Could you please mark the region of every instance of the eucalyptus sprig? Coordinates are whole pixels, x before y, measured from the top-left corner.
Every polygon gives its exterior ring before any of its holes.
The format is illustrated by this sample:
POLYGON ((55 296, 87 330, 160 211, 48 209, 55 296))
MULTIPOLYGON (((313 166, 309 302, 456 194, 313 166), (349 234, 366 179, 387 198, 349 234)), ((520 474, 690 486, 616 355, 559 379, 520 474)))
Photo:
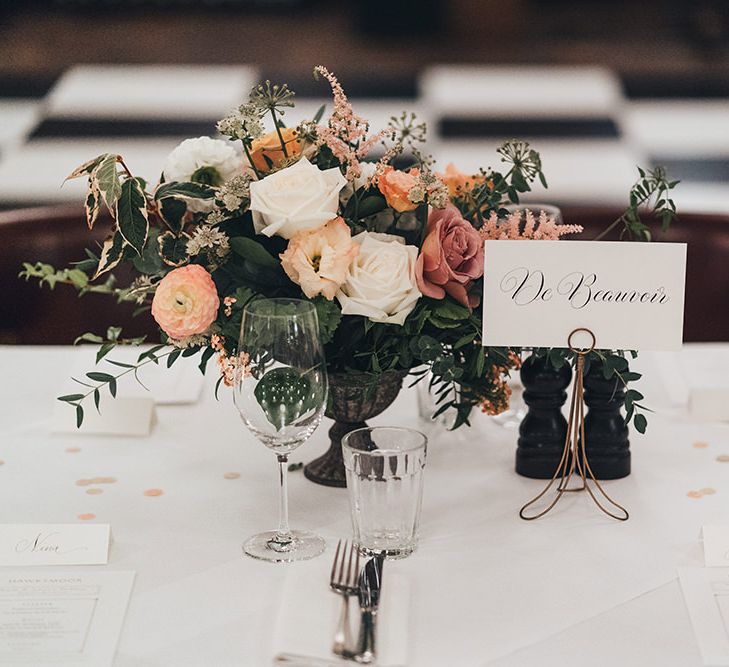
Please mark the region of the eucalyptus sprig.
MULTIPOLYGON (((153 347, 141 353, 134 364, 108 359, 106 363, 124 369, 115 375, 106 372, 94 371, 87 372, 84 378, 96 384, 74 378, 71 379, 80 385, 89 389, 84 393, 77 393, 60 396, 56 399, 75 407, 77 428, 83 424, 84 412, 83 402, 92 395, 96 409, 100 411, 101 390, 107 387, 111 396, 115 399, 117 392, 118 380, 127 375, 132 373, 138 383, 146 389, 138 375, 139 369, 151 363, 159 364, 160 360, 166 359, 166 365, 169 369, 179 357, 191 357, 204 349, 199 346, 182 349, 162 344, 153 347)), ((207 363, 214 353, 212 348, 208 347, 203 350, 202 358, 198 367, 204 375, 207 363)), ((97 354, 97 363, 102 359, 105 345, 104 343, 97 354)), ((90 340, 89 333, 76 340, 90 340)))
POLYGON ((649 227, 641 220, 640 208, 647 208, 647 214, 661 220, 661 228, 663 232, 667 231, 671 224, 677 217, 675 204, 670 196, 670 191, 681 181, 677 180, 669 181, 665 168, 659 166, 647 171, 638 166, 640 177, 632 187, 629 194, 629 204, 623 213, 595 238, 595 241, 603 239, 615 228, 622 224, 621 239, 626 237, 630 240, 651 241, 651 232, 649 227))

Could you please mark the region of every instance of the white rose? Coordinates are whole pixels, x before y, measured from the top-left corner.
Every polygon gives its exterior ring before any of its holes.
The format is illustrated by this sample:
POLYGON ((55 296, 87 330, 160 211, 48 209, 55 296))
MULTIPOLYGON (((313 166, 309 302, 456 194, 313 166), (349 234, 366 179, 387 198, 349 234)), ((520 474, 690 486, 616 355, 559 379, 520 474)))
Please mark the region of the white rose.
POLYGON ((336 295, 340 303, 343 315, 363 315, 375 322, 390 323, 402 325, 421 295, 416 283, 415 270, 418 253, 417 247, 405 244, 400 236, 370 232, 362 232, 351 239, 360 245, 359 253, 350 266, 345 280, 336 295))
POLYGON ((259 181, 255 181, 250 184, 251 209, 256 232, 268 236, 277 235, 289 240, 296 232, 318 228, 337 216, 339 201, 339 192, 347 182, 337 167, 321 171, 304 157, 291 166, 269 175, 259 181))
POLYGON ((187 182, 194 181, 202 182, 217 186, 243 172, 243 161, 241 156, 228 142, 207 137, 201 137, 185 140, 176 147, 166 159, 163 170, 165 181, 187 182))

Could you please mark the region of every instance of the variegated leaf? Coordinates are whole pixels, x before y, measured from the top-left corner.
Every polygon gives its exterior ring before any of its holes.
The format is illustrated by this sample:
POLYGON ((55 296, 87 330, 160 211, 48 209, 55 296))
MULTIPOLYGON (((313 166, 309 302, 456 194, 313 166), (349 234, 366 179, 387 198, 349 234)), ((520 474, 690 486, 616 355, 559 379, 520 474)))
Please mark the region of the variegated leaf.
POLYGON ((210 199, 214 197, 215 193, 215 189, 208 185, 195 182, 172 182, 160 184, 154 194, 155 200, 160 200, 170 197, 175 197, 185 199, 210 199))
POLYGON ((115 231, 113 235, 104 242, 98 266, 95 274, 92 280, 96 279, 101 275, 117 266, 122 259, 124 246, 124 239, 118 231, 115 231))
POLYGON ((147 240, 149 228, 148 214, 144 192, 136 179, 130 178, 122 182, 120 195, 117 202, 117 223, 121 234, 126 242, 140 255, 147 240))
POLYGON ((92 176, 96 180, 98 188, 108 209, 113 217, 116 217, 117 202, 121 193, 121 183, 117 169, 117 161, 119 156, 115 155, 107 154, 93 171, 92 176))
POLYGON ((104 153, 91 160, 86 162, 74 170, 65 180, 71 180, 91 173, 108 154, 104 153))
POLYGON ((175 267, 178 267, 184 264, 189 260, 189 256, 187 252, 187 244, 191 237, 186 234, 177 235, 170 231, 161 234, 158 238, 160 256, 165 264, 175 267))
POLYGON ((90 230, 92 229, 99 213, 101 201, 101 197, 96 180, 90 177, 88 183, 89 186, 84 206, 85 210, 87 223, 90 230))

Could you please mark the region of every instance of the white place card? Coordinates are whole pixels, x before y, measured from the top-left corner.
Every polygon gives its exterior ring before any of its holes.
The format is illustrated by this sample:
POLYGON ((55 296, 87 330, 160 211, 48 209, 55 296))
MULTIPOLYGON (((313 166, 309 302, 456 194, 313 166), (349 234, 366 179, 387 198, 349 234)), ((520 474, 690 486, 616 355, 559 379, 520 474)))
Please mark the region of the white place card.
POLYGON ((680 583, 698 645, 705 665, 729 667, 729 568, 712 568, 684 567, 678 569, 680 583))
POLYGON ((48 667, 59 665, 66 667, 110 667, 113 662, 134 579, 134 572, 122 571, 108 572, 87 572, 15 570, 0 573, 0 664, 9 667, 19 666, 48 667))
POLYGON ((83 435, 146 436, 150 434, 156 416, 153 398, 113 398, 107 394, 100 406, 100 413, 95 408, 92 401, 87 400, 85 405, 83 422, 80 428, 76 428, 76 415, 73 407, 57 400, 54 404, 51 425, 51 431, 56 434, 83 435))
POLYGON ((0 566, 73 565, 85 565, 106 564, 108 560, 110 536, 110 526, 106 524, 0 524, 0 566))
MULTIPOLYGON (((566 347, 570 332, 584 327, 595 333, 596 347, 606 349, 659 350, 677 350, 682 342, 686 252, 686 244, 656 243, 568 241, 521 241, 500 240, 485 242, 485 262, 483 308, 483 345, 491 346, 566 347)), ((572 338, 575 347, 589 347, 590 337, 583 333, 572 338)))
POLYGON ((702 527, 702 537, 704 552, 705 565, 708 567, 729 567, 729 525, 708 525, 702 527))

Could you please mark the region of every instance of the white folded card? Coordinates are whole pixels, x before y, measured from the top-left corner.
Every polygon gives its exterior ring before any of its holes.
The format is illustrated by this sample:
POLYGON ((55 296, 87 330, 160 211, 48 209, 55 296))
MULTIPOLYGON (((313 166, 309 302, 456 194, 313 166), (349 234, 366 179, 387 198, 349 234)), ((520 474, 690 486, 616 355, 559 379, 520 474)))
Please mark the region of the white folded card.
POLYGON ((729 525, 708 525, 702 527, 702 538, 703 544, 705 565, 708 567, 729 567, 729 525))
POLYGON ((678 569, 681 586, 699 648, 705 665, 718 666, 729 666, 729 568, 712 568, 684 567, 678 569))
POLYGON ((126 436, 144 436, 149 435, 155 420, 155 404, 152 398, 113 398, 107 395, 102 401, 98 413, 94 406, 93 401, 87 400, 84 405, 84 419, 80 428, 76 428, 76 415, 73 407, 65 403, 57 401, 54 406, 51 424, 51 432, 61 434, 113 435, 126 436))
POLYGON ((83 565, 106 564, 108 560, 110 535, 110 526, 106 524, 0 524, 0 566, 63 565, 83 565))
MULTIPOLYGON (((569 334, 580 327, 593 331, 598 349, 673 350, 680 348, 682 341, 686 244, 617 242, 489 240, 485 242, 485 262, 483 308, 483 344, 489 346, 567 347, 569 334)), ((586 334, 574 336, 573 345, 588 348, 591 342, 586 334)))

